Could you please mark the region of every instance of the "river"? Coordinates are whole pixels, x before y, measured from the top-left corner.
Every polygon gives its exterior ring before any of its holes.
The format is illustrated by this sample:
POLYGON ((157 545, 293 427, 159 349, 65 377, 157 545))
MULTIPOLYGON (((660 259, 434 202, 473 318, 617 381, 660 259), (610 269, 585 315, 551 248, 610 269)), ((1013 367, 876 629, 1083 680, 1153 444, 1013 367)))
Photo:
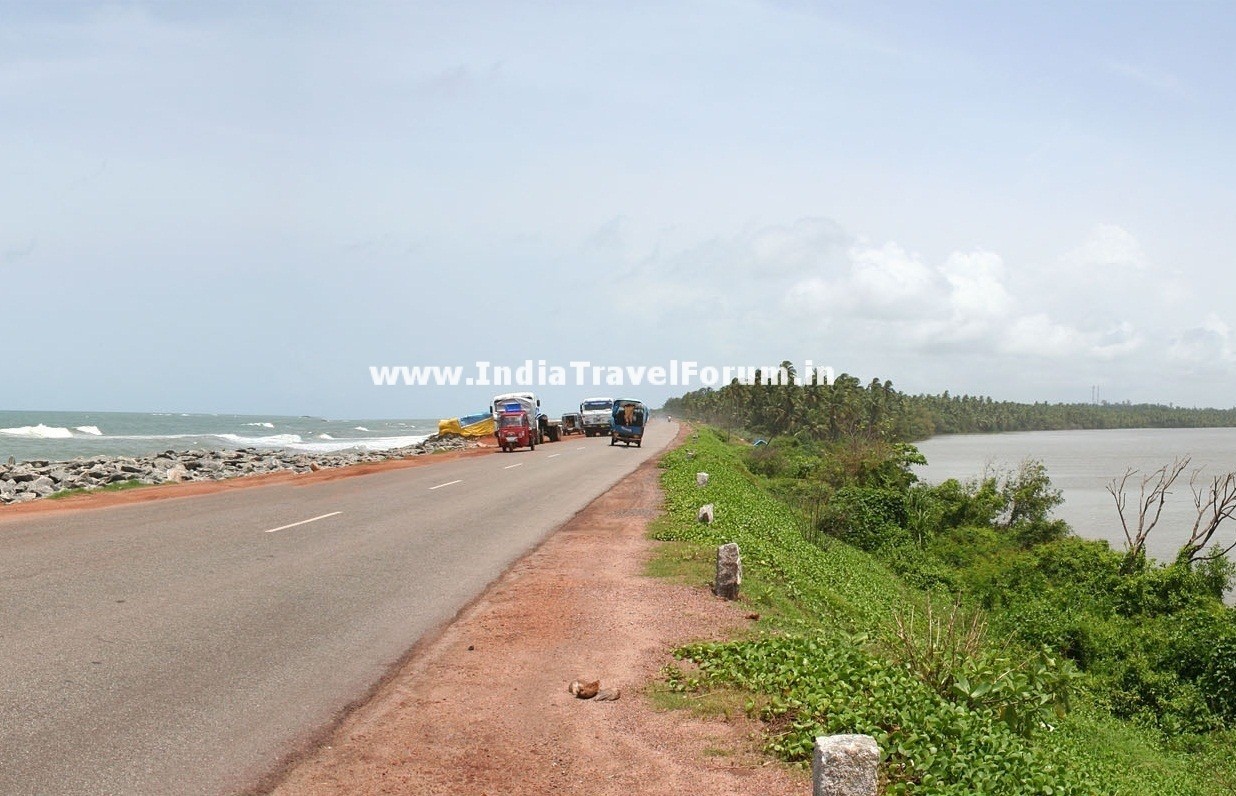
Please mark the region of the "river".
MULTIPOLYGON (((1053 431, 938 436, 918 444, 929 465, 917 468, 920 479, 935 484, 952 477, 964 481, 979 476, 987 466, 1014 468, 1026 457, 1042 461, 1054 485, 1062 490, 1065 501, 1054 513, 1068 522, 1076 534, 1085 538, 1108 540, 1116 550, 1124 549, 1125 540, 1114 500, 1104 487, 1131 467, 1145 473, 1171 463, 1176 457, 1191 456, 1191 464, 1172 489, 1159 523, 1146 542, 1149 556, 1169 562, 1189 535, 1196 514, 1188 480, 1194 468, 1202 468, 1203 484, 1210 476, 1236 470, 1236 428, 1209 429, 1152 429, 1053 431)), ((1140 474, 1129 479, 1127 516, 1135 527, 1140 474)), ((1215 539, 1229 544, 1236 539, 1236 519, 1221 528, 1215 539)))

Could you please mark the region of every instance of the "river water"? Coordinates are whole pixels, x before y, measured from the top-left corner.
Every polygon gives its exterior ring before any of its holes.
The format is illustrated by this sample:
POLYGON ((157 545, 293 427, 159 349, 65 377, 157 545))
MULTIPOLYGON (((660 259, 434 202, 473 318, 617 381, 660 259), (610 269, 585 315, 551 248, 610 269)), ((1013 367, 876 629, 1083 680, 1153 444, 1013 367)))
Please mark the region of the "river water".
MULTIPOLYGON (((1211 429, 1153 429, 1056 431, 938 436, 916 445, 928 460, 928 466, 916 468, 920 479, 935 484, 952 477, 963 481, 980 476, 986 467, 1013 469, 1025 458, 1042 460, 1055 487, 1062 489, 1065 502, 1054 513, 1068 522, 1076 534, 1085 538, 1108 540, 1117 551, 1125 548, 1124 536, 1114 500, 1104 487, 1131 467, 1147 473, 1170 463, 1177 457, 1191 456, 1191 465, 1175 483, 1159 523, 1147 541, 1147 554, 1162 561, 1170 561, 1188 536, 1196 515, 1187 477, 1196 468, 1202 468, 1202 479, 1236 470, 1236 428, 1211 429)), ((1125 513, 1135 528, 1140 475, 1131 477, 1126 488, 1130 501, 1125 513)), ((1236 521, 1228 521, 1215 538, 1227 544, 1236 539, 1236 521)))

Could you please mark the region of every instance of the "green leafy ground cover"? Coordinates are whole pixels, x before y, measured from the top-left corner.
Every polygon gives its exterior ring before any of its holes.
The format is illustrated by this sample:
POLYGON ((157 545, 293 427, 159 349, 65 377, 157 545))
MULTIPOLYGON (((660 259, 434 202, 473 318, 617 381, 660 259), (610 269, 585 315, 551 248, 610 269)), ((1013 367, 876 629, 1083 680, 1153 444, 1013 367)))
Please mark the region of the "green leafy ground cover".
MULTIPOLYGON (((1072 538, 1044 516, 1052 501, 1040 482, 1014 480, 1001 494, 1021 492, 1022 515, 1000 533, 988 522, 998 501, 982 484, 928 495, 886 467, 824 486, 804 485, 803 476, 820 462, 796 453, 762 474, 753 453, 706 428, 663 459, 666 513, 652 532, 670 543, 652 569, 663 575, 685 568, 698 579, 717 545, 734 540, 743 551, 743 600, 762 616, 755 633, 729 643, 692 644, 677 651, 682 663, 666 671, 667 688, 688 698, 743 694, 745 708, 764 722, 767 752, 789 762, 808 763, 816 735, 869 733, 881 744, 883 792, 894 794, 1233 794, 1236 766, 1223 698, 1207 694, 1204 684, 1221 685, 1234 673, 1188 638, 1220 644, 1233 626, 1221 605, 1198 597, 1214 584, 1163 584, 1175 576, 1149 566, 1141 576, 1113 581, 1120 556, 1072 538), (825 495, 816 511, 786 498, 807 491, 825 495), (696 522, 696 511, 705 502, 716 505, 715 523, 696 522), (1181 673, 1164 662, 1178 655, 1197 671, 1181 673), (699 470, 711 474, 706 487, 695 485, 699 470), (1188 620, 1192 632, 1172 624, 1188 620)), ((911 453, 898 448, 891 458, 902 461, 911 453)))

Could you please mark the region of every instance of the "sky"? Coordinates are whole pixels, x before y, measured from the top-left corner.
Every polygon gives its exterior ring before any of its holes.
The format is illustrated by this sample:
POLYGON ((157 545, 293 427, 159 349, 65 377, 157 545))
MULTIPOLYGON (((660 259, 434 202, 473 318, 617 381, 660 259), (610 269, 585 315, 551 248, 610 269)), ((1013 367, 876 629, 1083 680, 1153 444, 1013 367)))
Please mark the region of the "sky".
MULTIPOLYGON (((717 0, 668 3, 291 2, 71 3, 0 0, 0 409, 231 412, 354 417, 450 417, 482 411, 497 389, 487 386, 375 386, 370 366, 524 364, 668 367, 672 360, 719 367, 811 362, 911 392, 969 394, 1024 401, 1127 401, 1236 406, 1235 194, 1236 6, 1219 2, 838 3, 717 0)), ((546 408, 565 411, 588 395, 620 394, 652 403, 700 386, 581 385, 538 386, 546 408)))

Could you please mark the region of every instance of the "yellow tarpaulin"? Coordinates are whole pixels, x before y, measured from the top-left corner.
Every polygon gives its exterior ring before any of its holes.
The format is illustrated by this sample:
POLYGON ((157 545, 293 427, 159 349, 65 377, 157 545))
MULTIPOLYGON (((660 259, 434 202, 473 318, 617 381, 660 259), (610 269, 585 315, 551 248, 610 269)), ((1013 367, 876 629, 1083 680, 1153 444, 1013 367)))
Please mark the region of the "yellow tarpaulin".
POLYGON ((473 421, 471 417, 464 420, 472 421, 464 425, 459 418, 444 419, 439 421, 438 434, 453 434, 468 437, 485 437, 495 433, 495 424, 492 416, 486 416, 482 419, 473 421))

